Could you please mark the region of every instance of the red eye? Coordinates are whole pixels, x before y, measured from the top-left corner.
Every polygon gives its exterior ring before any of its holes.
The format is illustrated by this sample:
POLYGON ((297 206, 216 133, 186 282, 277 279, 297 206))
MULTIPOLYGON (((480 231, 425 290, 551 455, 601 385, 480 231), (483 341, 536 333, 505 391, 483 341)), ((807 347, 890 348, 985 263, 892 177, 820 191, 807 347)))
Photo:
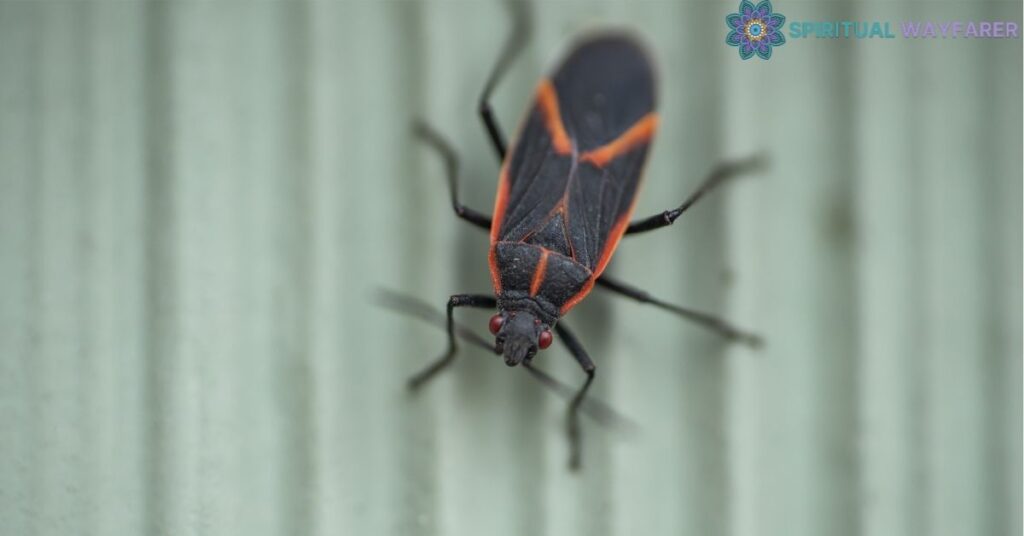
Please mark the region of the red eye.
POLYGON ((551 344, 553 340, 553 336, 549 330, 543 330, 539 336, 538 345, 540 349, 544 349, 548 348, 551 344))
POLYGON ((497 314, 492 316, 489 322, 489 331, 493 334, 497 334, 504 322, 504 318, 501 314, 497 314))

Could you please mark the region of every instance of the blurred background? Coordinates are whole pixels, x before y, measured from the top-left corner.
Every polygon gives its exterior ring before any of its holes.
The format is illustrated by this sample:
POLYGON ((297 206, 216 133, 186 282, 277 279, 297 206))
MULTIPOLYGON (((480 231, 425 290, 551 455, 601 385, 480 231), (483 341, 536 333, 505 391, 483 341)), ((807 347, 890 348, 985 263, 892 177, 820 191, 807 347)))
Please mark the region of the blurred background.
MULTIPOLYGON (((719 160, 765 152, 771 167, 716 191, 669 229, 624 240, 609 271, 667 300, 724 316, 768 340, 760 351, 734 346, 678 318, 597 290, 567 317, 599 366, 593 394, 635 423, 636 431, 609 428, 584 417, 584 471, 566 471, 565 401, 491 355, 473 349, 416 397, 402 383, 445 348, 441 330, 374 305, 374 289, 393 288, 442 307, 451 293, 489 291, 485 236, 451 214, 440 159, 408 135, 413 118, 423 117, 453 142, 462 158, 464 203, 489 212, 499 169, 475 112, 477 97, 511 27, 507 10, 497 2, 34 2, 2 0, 0 15, 0 535, 395 534, 1003 535, 1021 533, 1022 87, 1021 40, 790 40, 767 61, 743 61, 725 42, 725 17, 739 2, 549 2, 533 6, 534 35, 492 101, 505 131, 513 132, 536 84, 580 33, 602 27, 626 28, 641 36, 659 65, 661 122, 636 214, 645 215, 677 205, 719 160)), ((775 11, 795 20, 904 20, 1021 20, 1021 2, 900 2, 776 0, 775 11)), ((556 344, 537 364, 573 386, 583 377, 566 351, 556 344)), ((485 335, 488 312, 460 312, 462 321, 485 335)))

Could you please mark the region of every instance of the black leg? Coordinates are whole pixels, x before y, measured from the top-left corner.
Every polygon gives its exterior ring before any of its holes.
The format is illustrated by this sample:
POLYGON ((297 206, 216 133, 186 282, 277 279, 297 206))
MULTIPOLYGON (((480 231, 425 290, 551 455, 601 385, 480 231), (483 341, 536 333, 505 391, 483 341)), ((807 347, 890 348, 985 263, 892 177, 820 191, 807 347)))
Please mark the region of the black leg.
POLYGON ((493 296, 460 294, 451 296, 447 305, 447 317, 448 347, 445 353, 433 363, 409 379, 408 384, 409 388, 415 390, 421 386, 453 361, 457 350, 455 323, 453 317, 453 308, 464 306, 482 308, 496 308, 497 301, 493 296))
POLYGON ((504 162, 506 151, 505 137, 494 115, 489 101, 493 90, 512 62, 522 49, 526 42, 530 31, 527 1, 510 0, 507 4, 512 13, 513 21, 513 27, 496 64, 486 82, 479 100, 478 110, 499 159, 504 162))
POLYGON ((678 207, 653 216, 631 222, 624 234, 641 233, 670 225, 684 212, 697 202, 701 197, 723 181, 731 177, 754 170, 762 165, 763 158, 759 156, 732 162, 725 162, 715 167, 697 190, 678 207))
POLYGON ((571 401, 568 409, 567 428, 570 450, 570 458, 569 465, 574 471, 580 467, 581 457, 581 439, 579 427, 579 409, 586 393, 594 379, 596 367, 576 337, 560 322, 555 327, 558 336, 565 345, 587 375, 587 379, 571 401))
POLYGON ((414 134, 440 153, 445 162, 451 203, 454 211, 458 217, 476 226, 486 229, 490 229, 491 223, 491 217, 485 214, 469 208, 461 204, 458 199, 458 185, 459 165, 457 156, 449 144, 436 132, 423 122, 417 121, 414 125, 414 134))
POLYGON ((756 347, 760 346, 762 341, 757 335, 741 331, 722 320, 711 315, 665 302, 651 296, 646 292, 611 278, 606 275, 601 275, 597 281, 597 285, 640 302, 650 304, 676 314, 684 318, 714 331, 727 339, 756 347))

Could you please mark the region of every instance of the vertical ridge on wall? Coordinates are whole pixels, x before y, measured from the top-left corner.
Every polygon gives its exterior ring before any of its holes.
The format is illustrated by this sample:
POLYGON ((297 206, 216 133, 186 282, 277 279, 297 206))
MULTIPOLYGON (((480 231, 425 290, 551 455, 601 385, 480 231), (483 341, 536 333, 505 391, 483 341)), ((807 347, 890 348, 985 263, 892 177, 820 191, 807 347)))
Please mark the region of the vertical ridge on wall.
MULTIPOLYGON (((981 182, 982 199, 979 205, 992 208, 983 212, 983 225, 979 238, 985 263, 983 300, 992 305, 984 310, 981 318, 985 360, 981 387, 986 394, 983 411, 987 433, 982 447, 986 462, 985 477, 990 500, 987 513, 992 533, 1013 534, 1022 533, 1022 446, 1022 381, 1022 339, 1018 330, 1022 323, 1022 271, 1020 264, 996 262, 1004 255, 1021 261, 1022 232, 1017 211, 1022 195, 1022 180, 1000 181, 999 177, 1020 177, 1020 171, 1007 156, 1016 154, 1022 144, 1022 130, 1014 119, 1022 116, 1021 101, 1015 97, 1022 94, 1022 77, 1001 66, 1016 61, 1013 49, 990 46, 983 53, 989 60, 982 63, 979 83, 982 89, 980 117, 1000 118, 991 125, 992 130, 981 152, 981 164, 974 182, 981 182)), ((985 11, 986 15, 997 20, 1005 15, 990 5, 985 11)), ((1018 18, 1022 12, 1021 6, 1015 6, 1018 18)))
POLYGON ((142 217, 141 238, 144 248, 139 252, 143 291, 141 311, 145 318, 139 355, 144 356, 140 363, 144 376, 142 387, 144 409, 141 417, 144 472, 139 476, 144 494, 143 504, 145 531, 152 534, 162 534, 172 526, 167 518, 174 514, 176 504, 166 489, 180 487, 176 481, 179 471, 169 467, 168 453, 176 453, 170 428, 174 415, 167 405, 168 392, 176 387, 170 371, 174 365, 174 338, 179 334, 174 316, 178 278, 174 248, 176 237, 174 164, 173 159, 174 117, 171 97, 174 63, 171 37, 174 26, 172 4, 157 2, 143 6, 142 78, 144 161, 145 182, 141 194, 142 217))
MULTIPOLYGON (((1024 255, 1022 249, 1024 230, 1019 226, 1022 189, 1020 158, 1014 159, 1024 142, 1018 118, 1023 117, 1020 96, 1024 83, 1020 74, 1002 65, 1017 65, 1020 51, 1009 47, 992 46, 986 53, 984 80, 987 87, 982 112, 984 118, 996 118, 985 155, 987 175, 991 179, 984 205, 993 209, 986 211, 988 228, 984 234, 987 246, 985 254, 992 272, 987 282, 987 298, 993 302, 986 319, 990 323, 989 348, 997 363, 989 373, 986 392, 998 395, 989 398, 987 410, 990 428, 988 473, 992 479, 994 530, 1007 534, 1024 533, 1023 491, 1024 413, 1022 386, 1024 348, 1020 330, 1024 308, 1024 255), (1013 262, 1000 262, 1011 258, 1013 262), (1004 177, 1016 180, 999 180, 1004 177)), ((1012 3, 1012 9, 1004 11, 992 4, 986 14, 994 18, 1005 17, 1007 12, 1021 18, 1024 7, 1012 3)))
POLYGON ((54 7, 42 10, 40 22, 47 38, 40 40, 34 92, 38 93, 37 138, 30 152, 32 163, 33 196, 27 209, 32 213, 31 227, 35 243, 29 252, 34 281, 30 286, 36 324, 30 331, 30 343, 27 356, 33 363, 26 386, 40 403, 30 406, 27 434, 34 446, 28 453, 28 462, 38 469, 23 489, 28 490, 33 512, 53 512, 53 516, 45 520, 33 516, 30 530, 71 530, 71 519, 83 519, 88 513, 80 490, 87 484, 86 466, 77 445, 89 440, 82 401, 88 394, 75 377, 88 369, 88 361, 75 362, 75 358, 83 355, 85 333, 81 290, 88 273, 80 270, 68 273, 67 266, 81 266, 84 259, 84 244, 79 234, 83 215, 82 191, 76 173, 86 158, 83 135, 86 127, 83 95, 77 90, 84 74, 82 45, 86 37, 82 9, 69 10, 54 7))
POLYGON ((36 232, 36 217, 29 208, 37 205, 39 197, 35 154, 39 128, 35 119, 39 109, 38 72, 41 53, 41 13, 24 4, 0 3, 0 68, 22 74, 0 85, 0 99, 8 105, 0 107, 0 167, 0 244, 6 253, 0 255, 0 275, 3 279, 3 298, 0 302, 0 356, 18 356, 0 358, 0 423, 7 429, 19 433, 0 433, 0 456, 4 461, 0 476, 0 514, 9 530, 25 533, 35 529, 34 521, 39 511, 32 508, 32 483, 38 469, 29 457, 36 446, 30 425, 39 396, 29 388, 33 373, 34 348, 39 329, 37 295, 39 284, 34 263, 41 242, 36 232), (18 251, 16 256, 5 251, 18 251))
MULTIPOLYGON (((922 268, 918 250, 922 230, 916 221, 920 207, 919 192, 918 152, 900 150, 900 142, 913 137, 918 119, 913 96, 918 90, 916 67, 918 63, 913 51, 871 48, 859 53, 857 88, 859 107, 875 106, 876 112, 857 121, 858 150, 855 157, 861 164, 857 215, 860 250, 858 270, 863 296, 859 309, 864 373, 859 387, 860 421, 864 434, 862 445, 864 503, 861 507, 865 534, 925 534, 924 503, 920 493, 923 464, 918 454, 924 446, 918 415, 923 411, 922 389, 914 380, 922 365, 915 339, 919 339, 924 325, 914 304, 920 303, 922 292, 916 276, 922 268)), ((904 8, 891 10, 898 18, 911 16, 904 8)), ((868 17, 868 5, 858 4, 858 14, 868 17)))
MULTIPOLYGON (((398 55, 397 74, 403 105, 391 120, 395 138, 392 150, 399 153, 404 147, 409 157, 402 159, 400 172, 392 178, 394 198, 389 210, 406 215, 406 218, 389 218, 390 227, 388 235, 392 237, 398 264, 391 280, 377 282, 381 287, 398 288, 420 298, 427 298, 423 291, 444 267, 436 263, 438 259, 430 254, 430 246, 418 230, 429 226, 417 225, 447 215, 445 198, 436 186, 444 183, 441 176, 431 176, 441 168, 439 158, 421 145, 417 148, 411 134, 413 120, 424 115, 428 80, 427 32, 429 27, 425 6, 419 3, 395 10, 394 15, 399 21, 399 49, 407 52, 398 55), (431 162, 433 166, 415 165, 420 162, 431 162), (419 160, 411 155, 419 151, 419 160)), ((437 462, 439 451, 436 418, 425 419, 432 408, 409 397, 399 409, 401 428, 400 464, 395 470, 408 485, 400 486, 398 503, 404 506, 397 532, 430 535, 444 533, 439 527, 439 470, 437 462)), ((424 351, 428 345, 403 337, 395 352, 392 383, 400 389, 404 381, 414 368, 408 366, 433 353, 424 351)), ((393 315, 384 320, 393 327, 404 323, 393 315)), ((427 332, 433 341, 441 333, 435 329, 427 332)))
POLYGON ((310 188, 310 271, 307 275, 312 294, 307 332, 310 339, 311 408, 314 430, 310 447, 315 476, 311 494, 311 534, 324 534, 334 527, 342 526, 342 520, 354 518, 350 497, 343 494, 338 452, 345 450, 338 421, 338 408, 354 407, 359 403, 338 386, 341 367, 338 357, 343 345, 337 320, 341 280, 352 275, 342 263, 339 240, 341 211, 337 206, 343 200, 337 174, 344 155, 338 132, 342 127, 337 116, 345 95, 340 91, 338 78, 332 73, 345 71, 348 66, 337 51, 341 50, 338 11, 333 4, 316 2, 309 5, 309 38, 310 70, 308 116, 310 141, 308 169, 310 188))
POLYGON ((981 218, 980 190, 971 178, 982 163, 978 152, 987 137, 976 119, 982 101, 973 97, 980 65, 967 59, 976 56, 978 43, 950 45, 944 43, 931 46, 943 48, 942 53, 922 55, 922 80, 928 88, 915 102, 920 114, 921 133, 915 139, 924 157, 917 163, 928 188, 922 188, 922 224, 927 228, 922 241, 923 269, 922 277, 926 291, 921 304, 929 330, 924 347, 925 410, 923 415, 927 450, 924 454, 929 478, 926 506, 930 520, 927 532, 933 534, 991 533, 984 505, 991 500, 984 480, 984 459, 979 440, 984 437, 979 359, 984 355, 980 335, 982 315, 979 230, 981 218), (949 78, 945 75, 949 60, 959 63, 964 76, 949 78))
POLYGON ((145 198, 147 150, 144 38, 142 32, 144 9, 143 5, 121 6, 107 4, 88 10, 85 19, 89 27, 87 81, 91 112, 87 138, 91 159, 81 171, 84 187, 92 191, 88 222, 84 223, 94 276, 87 284, 92 309, 84 314, 89 320, 97 375, 86 383, 95 407, 90 427, 96 438, 82 448, 93 449, 92 484, 86 488, 93 517, 82 531, 94 534, 131 534, 145 531, 147 506, 146 451, 138 447, 144 439, 149 419, 145 405, 146 365, 137 356, 143 352, 148 315, 144 271, 147 259, 145 198), (119 509, 102 506, 112 497, 119 497, 119 509))
MULTIPOLYGON (((262 23, 273 29, 277 20, 284 20, 282 31, 274 49, 274 60, 284 73, 283 88, 274 97, 276 119, 287 126, 281 137, 268 140, 269 147, 279 143, 286 148, 286 158, 273 169, 284 181, 276 181, 277 190, 287 201, 289 210, 274 222, 280 227, 275 234, 276 244, 292 262, 276 275, 279 288, 287 289, 272 304, 290 303, 270 321, 280 321, 291 327, 291 333, 280 342, 288 350, 264 380, 271 383, 279 374, 288 380, 278 396, 283 442, 280 448, 285 462, 279 466, 277 499, 283 504, 278 534, 313 534, 317 485, 319 481, 315 453, 319 432, 317 428, 314 367, 315 285, 315 193, 312 177, 312 117, 312 10, 309 3, 281 3, 268 10, 262 23), (288 300, 288 290, 295 293, 293 300, 288 300), (286 274, 298 274, 298 282, 286 274)), ((267 198, 265 209, 268 215, 273 213, 273 198, 267 198)))
MULTIPOLYGON (((850 154, 858 146, 853 132, 856 100, 850 87, 855 57, 849 47, 789 42, 768 63, 755 60, 735 63, 731 72, 730 112, 724 116, 732 144, 748 152, 766 151, 771 166, 747 192, 738 192, 732 227, 738 230, 735 258, 748 282, 736 289, 742 315, 757 319, 767 345, 754 363, 733 363, 736 390, 731 399, 733 426, 735 529, 739 534, 851 534, 860 533, 860 435, 856 399, 859 376, 857 325, 858 276, 854 262, 858 249, 854 190, 859 167, 850 154), (770 73, 804 69, 816 73, 795 84, 767 83, 770 73), (810 136, 792 136, 799 131, 810 136)), ((852 4, 832 3, 814 8, 802 5, 809 20, 847 20, 852 4)), ((727 61, 736 61, 736 49, 726 49, 727 61)))

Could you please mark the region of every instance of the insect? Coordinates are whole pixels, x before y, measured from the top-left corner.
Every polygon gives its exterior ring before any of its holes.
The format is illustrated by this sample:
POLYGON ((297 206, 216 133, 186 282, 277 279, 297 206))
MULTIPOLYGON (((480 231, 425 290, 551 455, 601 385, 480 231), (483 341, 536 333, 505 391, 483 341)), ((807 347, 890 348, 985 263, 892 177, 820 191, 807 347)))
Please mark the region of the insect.
POLYGON ((509 146, 488 102, 495 86, 522 46, 525 22, 519 17, 517 26, 486 83, 479 102, 479 112, 491 142, 502 163, 492 217, 461 204, 458 197, 458 159, 448 143, 423 123, 417 124, 416 133, 445 157, 451 204, 457 217, 489 231, 490 243, 488 258, 494 294, 455 294, 447 302, 448 347, 439 358, 408 381, 412 390, 420 387, 453 361, 458 348, 452 312, 459 307, 497 309, 488 326, 495 339, 494 349, 510 367, 529 363, 557 339, 568 349, 587 377, 568 405, 567 425, 572 469, 580 466, 579 407, 595 377, 596 367, 585 348, 561 319, 597 286, 644 303, 655 305, 712 329, 732 340, 756 345, 758 339, 710 315, 666 303, 634 287, 603 274, 622 237, 668 226, 716 184, 757 164, 755 159, 719 165, 680 206, 643 219, 631 220, 642 173, 660 119, 656 110, 655 74, 648 56, 634 38, 618 33, 595 34, 578 41, 553 74, 541 80, 514 140, 509 146))

